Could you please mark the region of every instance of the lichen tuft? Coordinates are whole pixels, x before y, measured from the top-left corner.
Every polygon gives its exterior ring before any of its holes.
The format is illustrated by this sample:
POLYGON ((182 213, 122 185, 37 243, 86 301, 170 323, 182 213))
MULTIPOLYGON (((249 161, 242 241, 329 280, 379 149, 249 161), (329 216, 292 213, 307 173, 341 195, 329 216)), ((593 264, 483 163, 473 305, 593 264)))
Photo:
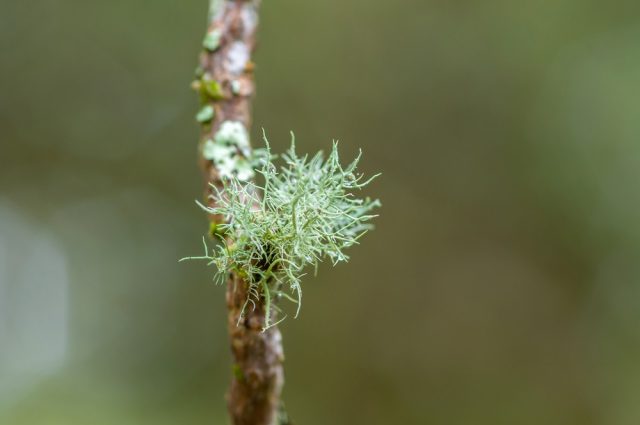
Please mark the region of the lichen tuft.
MULTIPOLYGON (((377 176, 367 179, 355 171, 361 155, 344 168, 339 162, 338 144, 334 142, 330 155, 325 160, 321 151, 312 157, 297 155, 293 139, 290 148, 282 157, 284 164, 278 168, 273 162, 266 137, 266 152, 256 170, 264 179, 263 185, 244 181, 237 175, 224 176, 222 190, 214 187, 216 206, 212 208, 198 203, 209 214, 224 217, 225 222, 218 224, 215 231, 221 242, 211 251, 204 242, 205 255, 188 259, 203 259, 217 267, 216 282, 223 284, 231 271, 244 276, 249 284, 249 294, 244 307, 261 299, 266 309, 265 329, 275 325, 271 319, 273 309, 280 309, 271 301, 277 298, 286 298, 297 304, 296 317, 301 307, 301 279, 307 266, 317 268, 319 262, 326 258, 334 264, 348 260, 345 249, 358 243, 359 238, 371 228, 372 210, 381 205, 378 200, 356 198, 353 192, 361 189, 377 176)), ((237 134, 229 128, 222 135, 237 134)), ((222 136, 214 142, 230 139, 222 136)))

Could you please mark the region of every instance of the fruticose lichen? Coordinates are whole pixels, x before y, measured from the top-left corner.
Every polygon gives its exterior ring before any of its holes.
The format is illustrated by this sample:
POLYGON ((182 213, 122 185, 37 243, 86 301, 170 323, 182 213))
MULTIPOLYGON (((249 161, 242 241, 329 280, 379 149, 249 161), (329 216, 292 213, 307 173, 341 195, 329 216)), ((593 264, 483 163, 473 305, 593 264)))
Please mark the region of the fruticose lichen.
MULTIPOLYGON (((317 268, 319 262, 326 258, 335 263, 349 260, 343 250, 357 243, 360 237, 373 227, 368 221, 376 216, 369 213, 381 204, 376 200, 355 198, 353 192, 366 186, 375 176, 367 180, 355 171, 361 155, 344 168, 340 163, 336 142, 326 161, 321 152, 311 157, 297 155, 293 140, 291 147, 282 157, 284 163, 279 168, 273 163, 268 144, 265 155, 256 170, 262 177, 263 183, 259 184, 242 179, 249 174, 224 173, 222 190, 214 186, 215 207, 200 206, 209 213, 224 218, 224 222, 217 224, 214 233, 220 242, 211 252, 203 238, 205 256, 189 258, 206 260, 217 267, 216 282, 224 283, 232 271, 245 279, 249 286, 249 294, 242 311, 262 299, 266 310, 264 330, 275 325, 271 320, 272 309, 280 309, 272 301, 275 297, 289 299, 298 305, 296 317, 301 305, 301 278, 308 266, 317 268)), ((215 161, 227 161, 229 157, 248 149, 248 136, 244 127, 229 121, 217 133, 215 139, 205 145, 207 155, 215 161)))

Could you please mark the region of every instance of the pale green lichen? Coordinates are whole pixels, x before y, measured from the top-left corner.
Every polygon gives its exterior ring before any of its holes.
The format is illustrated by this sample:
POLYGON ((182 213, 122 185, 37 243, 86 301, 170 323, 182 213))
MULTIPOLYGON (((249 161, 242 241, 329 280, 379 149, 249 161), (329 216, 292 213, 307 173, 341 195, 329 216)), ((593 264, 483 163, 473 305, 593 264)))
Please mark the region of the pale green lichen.
POLYGON ((204 105, 199 111, 196 116, 196 120, 201 123, 205 123, 210 122, 213 118, 215 114, 215 111, 212 105, 204 105))
POLYGON ((219 48, 222 34, 219 30, 212 30, 206 34, 203 43, 203 47, 207 50, 211 52, 215 51, 219 48))
POLYGON ((223 180, 223 190, 214 187, 216 206, 212 208, 199 204, 208 213, 224 217, 225 222, 217 225, 216 232, 221 242, 211 253, 206 244, 204 256, 190 258, 203 259, 217 266, 216 281, 223 284, 232 271, 244 277, 249 285, 249 294, 244 307, 262 300, 266 310, 265 329, 275 325, 271 320, 272 309, 279 309, 272 301, 275 297, 283 297, 298 304, 298 313, 301 305, 301 279, 307 266, 316 267, 326 257, 335 264, 348 259, 343 250, 358 243, 359 238, 372 227, 368 222, 374 217, 370 211, 381 204, 376 200, 355 198, 353 192, 367 185, 373 178, 366 180, 355 171, 361 155, 345 168, 340 164, 336 142, 327 160, 320 152, 311 158, 297 156, 293 141, 292 146, 283 156, 284 164, 278 168, 273 163, 267 147, 267 156, 257 171, 263 176, 263 184, 247 183, 234 176, 223 180))
POLYGON ((224 145, 235 146, 246 156, 248 156, 250 152, 249 135, 247 130, 243 123, 238 121, 224 121, 215 135, 215 142, 224 145))
POLYGON ((241 122, 233 121, 226 121, 221 124, 220 128, 216 133, 213 139, 209 139, 204 143, 202 154, 204 158, 213 161, 219 175, 223 178, 235 178, 240 181, 247 181, 254 177, 254 168, 260 165, 260 162, 265 158, 266 151, 262 149, 251 151, 249 143, 249 136, 247 130, 241 122))
POLYGON ((240 93, 241 85, 240 81, 238 80, 234 80, 232 81, 231 82, 231 90, 234 95, 238 95, 240 93))
POLYGON ((224 4, 224 0, 210 0, 209 9, 209 22, 213 21, 222 11, 224 4))

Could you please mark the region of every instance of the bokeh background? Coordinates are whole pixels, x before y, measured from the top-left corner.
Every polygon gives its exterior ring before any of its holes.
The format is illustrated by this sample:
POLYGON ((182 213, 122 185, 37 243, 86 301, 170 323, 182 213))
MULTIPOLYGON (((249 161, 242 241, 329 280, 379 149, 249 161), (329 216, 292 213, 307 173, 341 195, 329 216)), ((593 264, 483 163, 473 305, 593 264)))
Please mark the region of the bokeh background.
MULTIPOLYGON (((366 192, 384 201, 376 231, 365 237, 347 265, 321 267, 319 277, 305 280, 302 316, 284 323, 287 382, 284 397, 295 424, 490 424, 627 425, 640 423, 640 115, 640 13, 637 2, 581 0, 528 1, 344 0, 264 0, 257 67, 254 140, 264 126, 276 151, 285 149, 292 129, 302 152, 328 148, 332 139, 340 139, 345 159, 364 149, 363 171, 384 173, 366 192)), ((206 1, 155 1, 3 0, 0 4, 0 423, 8 425, 103 425, 227 424, 223 397, 231 372, 225 329, 224 289, 211 283, 213 271, 201 263, 178 264, 177 258, 199 253, 207 221, 193 201, 201 196, 201 177, 196 164, 196 97, 189 89, 205 27, 206 1)))

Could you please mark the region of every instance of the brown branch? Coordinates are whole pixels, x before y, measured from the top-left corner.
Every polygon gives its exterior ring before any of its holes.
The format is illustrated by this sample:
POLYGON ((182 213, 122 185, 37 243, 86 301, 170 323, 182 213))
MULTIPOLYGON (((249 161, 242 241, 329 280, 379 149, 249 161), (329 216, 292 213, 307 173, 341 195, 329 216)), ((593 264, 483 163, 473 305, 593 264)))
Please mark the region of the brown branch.
MULTIPOLYGON (((239 276, 232 273, 227 283, 226 300, 228 311, 228 324, 233 362, 233 377, 227 396, 228 410, 234 425, 276 425, 284 377, 282 364, 284 359, 280 331, 274 326, 263 332, 265 321, 264 300, 258 299, 248 304, 243 311, 248 295, 248 283, 239 276)), ((199 79, 194 82, 194 88, 200 92, 203 106, 210 105, 214 108, 213 118, 203 125, 200 152, 206 140, 212 139, 225 121, 241 122, 248 130, 251 124, 251 102, 255 89, 251 57, 256 43, 259 0, 211 0, 211 7, 206 47, 201 56, 199 79)), ((207 201, 210 207, 215 207, 216 201, 211 185, 221 187, 221 174, 213 162, 200 156, 200 164, 205 176, 207 201)), ((222 217, 210 216, 211 224, 219 223, 222 217)))

